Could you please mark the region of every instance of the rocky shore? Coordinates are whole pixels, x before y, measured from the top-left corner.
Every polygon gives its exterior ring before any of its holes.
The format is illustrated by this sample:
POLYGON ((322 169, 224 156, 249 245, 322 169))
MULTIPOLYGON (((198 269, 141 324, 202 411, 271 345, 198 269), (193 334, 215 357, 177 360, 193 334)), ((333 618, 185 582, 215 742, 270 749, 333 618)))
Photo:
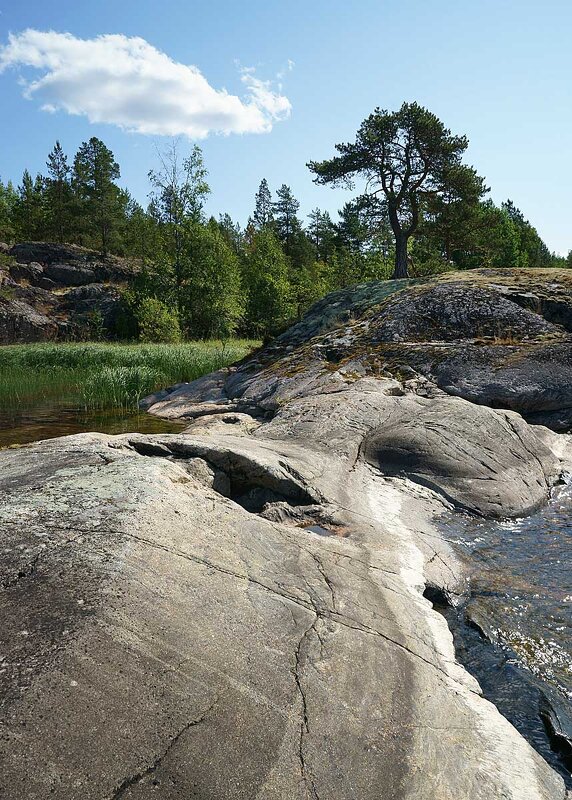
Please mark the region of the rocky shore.
POLYGON ((569 369, 572 292, 565 272, 533 271, 455 275, 420 285, 370 284, 334 294, 317 304, 299 324, 239 366, 160 393, 144 403, 151 413, 190 422, 181 435, 77 435, 0 453, 2 548, 0 763, 4 793, 11 800, 125 800, 133 798, 299 799, 565 800, 564 782, 481 693, 477 682, 456 662, 451 632, 428 598, 437 593, 455 604, 468 584, 463 567, 432 521, 447 507, 500 518, 521 516, 542 505, 572 459, 567 429, 572 397, 569 369))

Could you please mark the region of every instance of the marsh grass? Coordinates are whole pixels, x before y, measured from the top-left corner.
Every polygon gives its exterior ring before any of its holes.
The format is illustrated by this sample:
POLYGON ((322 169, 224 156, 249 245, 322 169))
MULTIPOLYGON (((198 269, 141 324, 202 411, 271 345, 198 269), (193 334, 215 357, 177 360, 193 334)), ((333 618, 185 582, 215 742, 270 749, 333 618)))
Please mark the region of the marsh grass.
POLYGON ((256 346, 256 341, 235 340, 230 342, 210 341, 179 344, 125 344, 79 343, 11 345, 0 347, 0 407, 5 408, 16 407, 41 400, 55 401, 88 409, 121 408, 135 410, 140 399, 151 392, 172 384, 189 381, 241 359, 256 346))

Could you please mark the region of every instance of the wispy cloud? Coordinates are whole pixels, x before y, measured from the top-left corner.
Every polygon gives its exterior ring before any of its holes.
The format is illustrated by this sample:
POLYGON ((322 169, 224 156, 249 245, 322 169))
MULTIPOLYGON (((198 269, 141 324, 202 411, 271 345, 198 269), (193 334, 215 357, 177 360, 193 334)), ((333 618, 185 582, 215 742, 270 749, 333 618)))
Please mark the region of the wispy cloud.
POLYGON ((22 80, 24 97, 38 100, 42 109, 49 112, 62 110, 70 114, 86 116, 92 123, 110 123, 127 130, 144 134, 176 136, 185 135, 195 140, 213 133, 267 133, 275 122, 287 118, 292 110, 290 102, 272 82, 259 79, 253 69, 241 68, 241 79, 246 91, 243 98, 212 87, 197 67, 177 62, 141 38, 121 35, 104 35, 91 39, 80 39, 68 33, 28 29, 18 34, 11 34, 7 44, 0 47, 0 73, 8 68, 28 67, 42 72, 38 78, 22 80))

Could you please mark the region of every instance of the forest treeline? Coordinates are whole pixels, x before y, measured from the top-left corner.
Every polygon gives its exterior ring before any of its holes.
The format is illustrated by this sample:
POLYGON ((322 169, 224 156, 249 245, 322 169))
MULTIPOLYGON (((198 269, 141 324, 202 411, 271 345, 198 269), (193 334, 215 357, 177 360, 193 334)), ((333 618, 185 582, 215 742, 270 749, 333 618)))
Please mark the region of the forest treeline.
MULTIPOLYGON (((45 174, 32 175, 26 170, 19 185, 0 182, 0 240, 72 242, 108 254, 138 259, 144 269, 124 295, 142 338, 171 340, 235 335, 268 336, 300 316, 312 303, 330 291, 360 282, 406 274, 417 277, 452 269, 483 267, 528 267, 571 266, 572 260, 552 255, 538 233, 509 199, 499 207, 484 197, 488 189, 469 167, 443 179, 441 187, 423 191, 423 182, 401 189, 414 171, 408 143, 419 141, 418 129, 428 121, 410 114, 430 114, 414 104, 392 115, 378 110, 371 117, 382 142, 390 141, 393 157, 379 177, 386 197, 365 192, 343 206, 335 220, 327 212, 316 208, 302 220, 297 199, 285 183, 273 193, 265 179, 261 180, 246 227, 242 227, 227 214, 208 218, 203 207, 210 190, 202 152, 197 145, 184 154, 176 142, 158 156, 158 165, 149 172, 150 192, 146 209, 118 184, 121 170, 111 150, 95 136, 81 145, 71 161, 57 141, 47 158, 45 174), (404 244, 400 242, 403 208, 391 215, 393 198, 407 196, 409 216, 415 215, 404 244), (387 129, 387 117, 395 122, 387 129), (408 115, 395 120, 406 109, 408 115)), ((338 145, 342 156, 326 162, 308 164, 320 183, 333 182, 349 171, 345 158, 356 173, 355 145, 338 145)))

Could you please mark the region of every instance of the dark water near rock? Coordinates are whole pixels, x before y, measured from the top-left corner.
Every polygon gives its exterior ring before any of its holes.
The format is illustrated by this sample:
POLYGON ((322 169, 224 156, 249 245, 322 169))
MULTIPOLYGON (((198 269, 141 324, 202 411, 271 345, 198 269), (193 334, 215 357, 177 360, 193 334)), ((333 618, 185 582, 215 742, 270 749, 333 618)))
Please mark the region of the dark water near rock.
POLYGON ((564 738, 572 736, 572 486, 568 484, 558 488, 548 506, 528 518, 507 522, 477 519, 459 514, 447 515, 440 520, 442 531, 458 552, 468 557, 473 570, 469 601, 459 613, 452 609, 444 610, 455 637, 458 658, 478 678, 485 694, 499 709, 564 776, 571 784, 572 752, 564 738), (563 729, 561 737, 555 736, 549 717, 559 716, 563 729))
POLYGON ((91 431, 113 434, 129 432, 162 433, 179 431, 185 427, 185 423, 166 421, 143 412, 139 413, 122 409, 113 409, 90 411, 74 406, 51 401, 42 401, 16 408, 0 409, 0 448, 16 444, 23 444, 44 439, 91 431))

